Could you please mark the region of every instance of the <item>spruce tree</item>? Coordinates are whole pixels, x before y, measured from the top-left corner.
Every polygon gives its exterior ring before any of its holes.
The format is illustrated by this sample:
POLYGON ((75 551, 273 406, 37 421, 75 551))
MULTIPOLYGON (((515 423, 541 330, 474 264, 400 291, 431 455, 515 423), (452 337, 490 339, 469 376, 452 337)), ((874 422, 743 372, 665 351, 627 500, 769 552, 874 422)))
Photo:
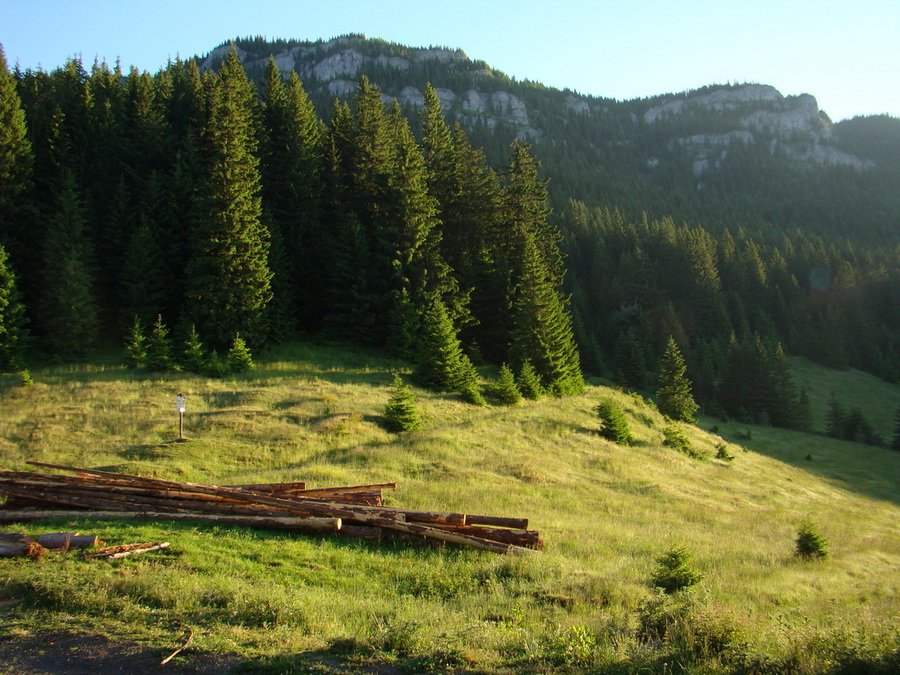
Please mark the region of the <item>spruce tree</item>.
POLYGON ((522 364, 517 381, 518 387, 524 397, 530 400, 539 400, 543 392, 543 388, 541 384, 540 379, 533 367, 530 360, 526 359, 522 364))
POLYGON ((227 354, 226 359, 228 370, 232 373, 240 373, 254 368, 251 354, 246 342, 237 334, 234 338, 231 346, 227 354))
POLYGON ((186 272, 186 298, 188 311, 202 334, 216 347, 227 347, 236 333, 241 332, 252 345, 262 344, 267 337, 266 308, 272 298, 271 283, 272 275, 268 266, 269 234, 261 221, 260 182, 257 157, 257 131, 255 125, 255 93, 233 47, 219 69, 217 77, 209 83, 210 115, 203 136, 206 159, 206 175, 201 188, 200 208, 195 230, 193 255, 186 272))
POLYGON ((894 450, 900 451, 900 407, 897 408, 894 419, 894 429, 892 442, 890 447, 894 450))
POLYGON ((145 363, 148 370, 153 371, 164 371, 172 368, 173 364, 171 353, 171 347, 168 329, 164 323, 161 315, 157 315, 156 319, 149 336, 147 340, 147 351, 145 363))
POLYGON ((138 316, 134 316, 132 325, 128 334, 125 345, 125 355, 126 365, 131 368, 137 368, 141 367, 145 364, 147 356, 147 339, 143 332, 142 324, 138 316))
POLYGON ((272 222, 272 249, 279 245, 283 249, 279 256, 289 263, 283 268, 274 268, 273 291, 279 304, 290 302, 295 320, 304 331, 314 331, 320 327, 326 307, 321 281, 325 271, 324 249, 328 244, 320 223, 324 197, 321 125, 314 108, 296 72, 292 70, 286 84, 274 60, 270 58, 262 91, 264 132, 261 148, 262 199, 264 208, 272 222))
POLYGON ((563 275, 561 254, 558 247, 559 234, 548 222, 549 208, 547 204, 546 184, 538 178, 536 160, 530 155, 528 146, 516 142, 513 146, 513 162, 507 177, 502 218, 508 230, 508 242, 501 253, 509 282, 508 290, 510 323, 508 336, 510 359, 520 363, 527 359, 531 361, 546 390, 556 396, 577 394, 583 391, 584 383, 567 300, 559 290, 563 275))
POLYGON ((119 282, 119 302, 120 320, 124 321, 132 317, 138 317, 142 323, 149 324, 165 309, 166 296, 175 280, 170 278, 163 252, 155 236, 155 227, 148 217, 142 217, 142 222, 134 229, 121 256, 121 268, 119 282))
POLYGON ((505 363, 500 367, 498 379, 494 386, 494 395, 501 404, 510 406, 517 405, 522 400, 522 394, 519 389, 512 371, 505 363))
POLYGON ((696 420, 695 414, 699 408, 693 398, 690 380, 685 376, 686 366, 675 339, 670 335, 662 360, 659 378, 659 385, 656 393, 659 411, 672 419, 693 424, 696 420))
POLYGON ((422 426, 414 395, 409 387, 405 385, 399 375, 395 372, 392 382, 392 393, 384 411, 384 425, 387 430, 395 433, 418 430, 422 426))
POLYGON ((38 307, 37 322, 43 330, 46 347, 50 353, 66 357, 83 354, 94 345, 99 332, 99 313, 94 294, 94 273, 92 249, 86 231, 86 224, 73 176, 67 172, 58 199, 58 205, 45 230, 42 253, 41 290, 38 307))
POLYGON ((16 367, 27 337, 25 309, 20 300, 14 273, 9 264, 8 257, 5 249, 0 245, 0 368, 16 367))
POLYGON ((32 170, 34 161, 32 146, 27 134, 26 118, 13 75, 9 72, 3 49, 0 45, 0 242, 13 258, 17 268, 26 269, 22 265, 33 260, 28 254, 33 247, 33 234, 30 230, 27 215, 31 208, 30 194, 32 170))
POLYGON ((184 345, 180 361, 181 365, 186 371, 196 373, 202 373, 206 367, 208 358, 202 342, 194 324, 192 324, 184 345))
POLYGON ((825 418, 826 428, 826 434, 830 437, 840 439, 845 437, 845 431, 847 416, 847 412, 836 396, 834 392, 831 392, 825 418))
POLYGON ((478 377, 472 362, 462 351, 455 329, 444 305, 439 297, 433 296, 422 318, 421 334, 416 379, 424 386, 439 390, 459 391, 469 403, 484 404, 478 389, 478 377))
POLYGON ((623 445, 631 445, 634 441, 626 416, 620 406, 610 399, 606 399, 598 404, 596 412, 600 419, 601 423, 600 435, 616 443, 623 445))

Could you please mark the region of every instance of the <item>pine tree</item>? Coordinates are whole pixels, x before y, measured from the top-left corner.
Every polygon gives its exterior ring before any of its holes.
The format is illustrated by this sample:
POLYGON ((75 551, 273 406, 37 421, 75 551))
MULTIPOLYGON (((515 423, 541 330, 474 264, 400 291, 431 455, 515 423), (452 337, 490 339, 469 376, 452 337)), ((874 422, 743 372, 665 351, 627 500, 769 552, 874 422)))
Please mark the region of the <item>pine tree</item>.
POLYGON ((500 367, 498 379, 494 387, 494 395, 501 404, 510 406, 517 405, 522 400, 522 394, 517 386, 513 372, 505 363, 500 367))
POLYGON ((189 372, 198 373, 202 373, 207 365, 208 357, 195 326, 192 324, 184 345, 180 362, 184 369, 189 372))
POLYGON ((32 260, 27 254, 33 247, 33 235, 30 231, 27 215, 31 207, 30 192, 32 171, 34 160, 32 147, 27 135, 26 118, 13 76, 8 70, 5 55, 0 45, 0 242, 13 258, 17 268, 26 269, 21 265, 32 260))
POLYGON ((634 440, 625 414, 619 405, 610 399, 606 399, 597 405, 596 412, 600 419, 602 425, 600 431, 601 436, 621 445, 631 445, 634 440))
POLYGON ((92 249, 85 231, 86 224, 72 174, 66 174, 55 214, 50 219, 44 232, 42 256, 41 291, 38 307, 37 321, 44 332, 44 341, 49 352, 67 357, 83 354, 94 345, 99 331, 99 312, 93 292, 94 275, 92 249))
POLYGON ((547 391, 557 396, 578 394, 583 391, 584 383, 567 300, 559 291, 563 278, 562 257, 558 247, 559 233, 548 222, 549 208, 547 204, 546 183, 538 178, 538 164, 530 154, 528 146, 517 142, 513 146, 512 166, 506 178, 502 217, 508 233, 508 242, 500 254, 506 261, 499 266, 507 273, 510 323, 508 336, 510 360, 521 363, 526 359, 531 361, 547 391))
POLYGON ((156 319, 150 334, 147 340, 147 353, 145 363, 148 370, 153 371, 164 371, 172 368, 173 364, 171 353, 171 347, 168 329, 162 319, 162 315, 157 315, 156 319))
POLYGON ((222 65, 215 80, 210 82, 210 118, 204 133, 207 173, 201 191, 200 209, 196 229, 193 255, 186 273, 186 296, 189 313, 200 330, 214 346, 226 347, 238 331, 253 345, 262 344, 267 337, 266 308, 272 298, 271 283, 272 275, 268 265, 269 233, 261 222, 260 180, 256 155, 255 93, 233 47, 222 65))
POLYGON ((147 356, 147 339, 143 332, 141 321, 137 316, 134 316, 133 322, 128 334, 125 346, 125 355, 126 365, 131 368, 137 368, 141 367, 145 364, 147 356))
POLYGON ((457 391, 463 394, 467 401, 477 404, 484 404, 477 387, 478 377, 472 362, 462 351, 455 329, 443 303, 439 297, 434 296, 423 316, 416 379, 424 386, 435 389, 457 391))
POLYGON ((900 408, 899 406, 895 414, 894 421, 895 425, 894 429, 892 442, 890 447, 894 450, 900 451, 900 408))
POLYGON ((405 385, 399 375, 395 372, 392 382, 392 393, 384 412, 384 425, 387 430, 395 433, 418 430, 422 427, 414 395, 409 387, 405 385))
POLYGON ((230 373, 239 373, 253 369, 254 365, 250 351, 245 341, 237 334, 234 338, 226 358, 227 366, 230 373))
POLYGON ((656 393, 660 412, 674 420, 686 422, 692 424, 696 422, 695 415, 699 408, 693 398, 690 380, 685 376, 686 366, 678 346, 673 337, 670 336, 662 360, 659 378, 659 385, 656 393))
POLYGON ((168 268, 161 248, 154 233, 155 227, 147 217, 142 217, 142 222, 134 229, 121 256, 122 261, 119 282, 120 291, 119 298, 120 319, 124 320, 129 317, 138 317, 142 323, 149 323, 165 309, 166 295, 173 281, 169 278, 168 268))
POLYGON ((826 423, 826 434, 830 437, 840 439, 845 438, 845 430, 847 417, 847 413, 843 406, 838 400, 834 392, 831 393, 825 419, 826 423))
POLYGON ((530 360, 526 359, 522 364, 517 382, 519 389, 524 397, 530 400, 539 400, 543 392, 543 388, 541 384, 540 379, 533 367, 530 360))
POLYGON ((283 269, 274 268, 273 291, 279 303, 290 302, 295 319, 303 330, 314 331, 320 327, 325 311, 325 294, 321 292, 321 280, 325 273, 324 256, 327 243, 320 220, 323 206, 322 151, 321 124, 296 72, 292 71, 286 84, 274 59, 270 59, 262 92, 264 132, 261 168, 263 188, 263 205, 272 223, 272 248, 279 244, 283 249, 282 257, 289 264, 283 269))
POLYGON ((27 338, 25 309, 19 298, 15 276, 9 264, 6 250, 0 245, 0 368, 9 368, 17 365, 27 338))

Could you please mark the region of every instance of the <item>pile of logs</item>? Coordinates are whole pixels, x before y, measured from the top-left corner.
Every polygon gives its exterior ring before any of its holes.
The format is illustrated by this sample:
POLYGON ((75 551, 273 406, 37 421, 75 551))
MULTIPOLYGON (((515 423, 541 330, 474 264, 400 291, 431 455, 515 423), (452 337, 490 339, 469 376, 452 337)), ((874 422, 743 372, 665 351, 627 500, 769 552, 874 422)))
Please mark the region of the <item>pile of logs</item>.
POLYGON ((28 463, 35 466, 66 471, 76 475, 7 471, 0 471, 0 494, 6 495, 6 502, 0 509, 0 522, 19 522, 36 519, 68 517, 110 519, 200 520, 214 523, 271 529, 284 529, 304 533, 332 533, 338 536, 369 539, 422 539, 437 543, 447 542, 499 553, 514 554, 532 553, 544 545, 539 533, 528 529, 527 519, 415 510, 387 507, 382 503, 382 489, 396 487, 394 483, 341 487, 309 489, 302 482, 220 486, 186 483, 90 469, 33 462, 28 463))

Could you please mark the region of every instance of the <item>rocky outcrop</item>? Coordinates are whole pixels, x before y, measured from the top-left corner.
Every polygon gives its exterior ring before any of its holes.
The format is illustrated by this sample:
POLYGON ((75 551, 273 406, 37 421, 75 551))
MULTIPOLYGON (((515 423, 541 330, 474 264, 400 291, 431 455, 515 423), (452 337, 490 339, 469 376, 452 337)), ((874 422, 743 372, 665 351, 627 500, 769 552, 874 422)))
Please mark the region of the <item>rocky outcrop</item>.
POLYGON ((328 82, 339 77, 356 77, 358 74, 363 63, 363 56, 357 51, 353 49, 349 49, 331 55, 318 62, 311 70, 313 76, 318 80, 324 82, 328 82))

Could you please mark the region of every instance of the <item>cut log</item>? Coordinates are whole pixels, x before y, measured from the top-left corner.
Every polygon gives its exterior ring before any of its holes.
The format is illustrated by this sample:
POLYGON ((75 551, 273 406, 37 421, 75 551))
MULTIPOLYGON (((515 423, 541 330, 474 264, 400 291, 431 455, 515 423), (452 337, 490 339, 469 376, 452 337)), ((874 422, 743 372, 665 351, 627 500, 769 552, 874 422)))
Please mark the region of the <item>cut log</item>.
POLYGON ((131 520, 136 519, 184 521, 193 521, 252 527, 262 529, 278 529, 295 530, 301 532, 334 532, 341 529, 342 523, 340 518, 287 516, 277 514, 244 516, 236 515, 217 515, 197 513, 173 513, 146 511, 78 511, 56 510, 30 510, 18 511, 0 512, 0 522, 25 522, 33 520, 56 518, 87 519, 131 520))
POLYGON ((106 545, 95 535, 80 535, 76 532, 61 532, 59 533, 51 533, 38 536, 35 540, 47 549, 79 549, 94 548, 106 545))
POLYGON ((493 541, 501 542, 538 550, 543 549, 543 542, 538 531, 530 530, 518 530, 477 526, 455 526, 435 525, 436 528, 444 531, 475 536, 493 541))
MULTIPOLYGON (((269 505, 300 513, 359 520, 366 524, 462 545, 499 553, 532 554, 534 550, 471 536, 446 532, 414 522, 402 522, 382 517, 377 512, 391 511, 400 512, 408 517, 408 511, 387 509, 383 507, 360 507, 338 506, 332 503, 315 500, 291 500, 228 488, 137 477, 131 475, 36 462, 27 462, 32 465, 77 472, 107 478, 120 478, 124 482, 221 496, 252 503, 269 505)), ((453 524, 465 524, 464 514, 461 521, 453 524)))
POLYGON ((466 515, 464 525, 503 527, 526 530, 528 527, 528 518, 514 518, 493 516, 473 515, 466 515))
POLYGON ((41 557, 47 553, 47 549, 36 542, 27 539, 25 540, 16 542, 12 541, 6 541, 0 542, 0 558, 27 557, 34 559, 41 557))

